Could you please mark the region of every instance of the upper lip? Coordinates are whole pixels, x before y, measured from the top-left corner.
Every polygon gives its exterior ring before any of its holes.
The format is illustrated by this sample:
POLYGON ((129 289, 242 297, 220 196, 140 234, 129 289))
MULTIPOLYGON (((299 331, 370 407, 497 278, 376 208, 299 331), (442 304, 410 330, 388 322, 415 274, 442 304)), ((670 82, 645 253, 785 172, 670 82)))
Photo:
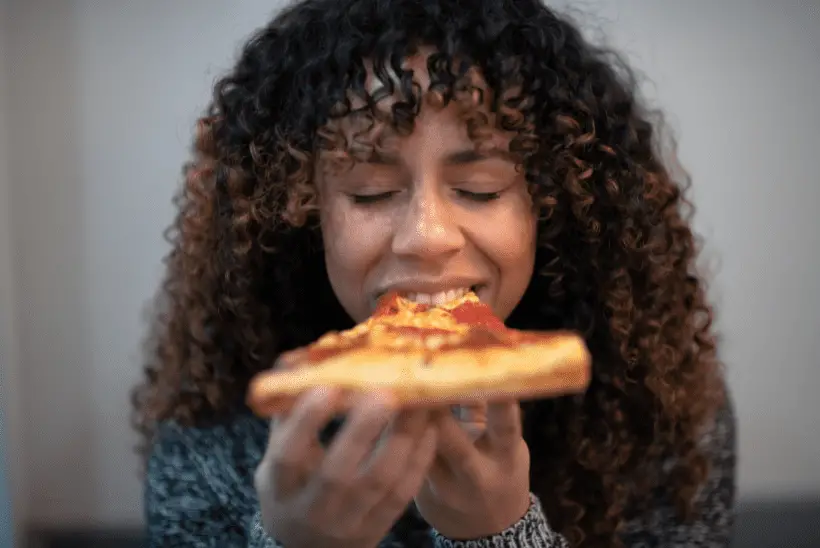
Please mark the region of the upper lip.
POLYGON ((377 291, 376 295, 379 297, 389 292, 395 291, 401 294, 417 293, 433 295, 440 292, 464 288, 473 288, 483 284, 474 278, 452 278, 444 280, 408 280, 390 284, 377 291))

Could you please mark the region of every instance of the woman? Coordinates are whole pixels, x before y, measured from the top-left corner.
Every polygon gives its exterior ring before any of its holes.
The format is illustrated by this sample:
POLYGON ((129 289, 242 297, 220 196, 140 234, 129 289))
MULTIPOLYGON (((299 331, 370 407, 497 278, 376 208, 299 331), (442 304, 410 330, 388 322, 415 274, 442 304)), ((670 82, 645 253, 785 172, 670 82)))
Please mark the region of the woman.
POLYGON ((147 449, 146 512, 152 546, 329 546, 728 546, 734 491, 734 421, 722 379, 703 282, 695 273, 696 248, 681 188, 662 161, 655 130, 636 99, 634 82, 610 54, 586 44, 576 28, 536 0, 471 0, 468 9, 458 0, 307 0, 286 9, 247 43, 235 67, 216 87, 212 106, 199 123, 194 160, 186 169, 153 352, 134 402, 147 449), (594 356, 594 380, 585 395, 524 403, 496 402, 450 414, 431 409, 403 413, 391 410, 389 393, 364 395, 337 431, 316 439, 333 417, 335 393, 326 390, 304 396, 290 415, 270 426, 248 412, 242 403, 250 376, 271 366, 278 354, 368 317, 378 296, 391 288, 425 301, 442 291, 472 288, 510 326, 528 329, 572 329, 583 333, 594 356))

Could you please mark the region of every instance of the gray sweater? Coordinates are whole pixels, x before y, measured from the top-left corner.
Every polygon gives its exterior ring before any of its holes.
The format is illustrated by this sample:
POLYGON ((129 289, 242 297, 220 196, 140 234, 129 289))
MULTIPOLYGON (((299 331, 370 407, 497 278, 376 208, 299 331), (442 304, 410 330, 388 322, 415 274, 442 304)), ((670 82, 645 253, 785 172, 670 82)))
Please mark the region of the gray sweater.
MULTIPOLYGON (((252 416, 238 415, 232 422, 206 428, 183 428, 173 423, 162 424, 148 462, 145 489, 145 512, 150 546, 272 548, 280 547, 261 527, 257 500, 253 484, 253 471, 263 455, 268 438, 268 424, 252 416)), ((652 511, 628 523, 623 535, 624 544, 629 548, 679 547, 726 548, 730 543, 735 487, 735 422, 730 407, 720 413, 714 427, 702 441, 712 460, 711 476, 698 495, 700 514, 695 522, 680 524, 666 493, 661 489, 654 497, 652 511)), ((493 537, 464 542, 445 538, 433 529, 429 531, 430 544, 435 547, 490 548, 502 547, 515 548, 568 548, 567 540, 552 530, 537 498, 533 494, 529 510, 520 521, 507 530, 493 537)), ((381 548, 398 548, 405 546, 391 534, 380 543, 381 548)))

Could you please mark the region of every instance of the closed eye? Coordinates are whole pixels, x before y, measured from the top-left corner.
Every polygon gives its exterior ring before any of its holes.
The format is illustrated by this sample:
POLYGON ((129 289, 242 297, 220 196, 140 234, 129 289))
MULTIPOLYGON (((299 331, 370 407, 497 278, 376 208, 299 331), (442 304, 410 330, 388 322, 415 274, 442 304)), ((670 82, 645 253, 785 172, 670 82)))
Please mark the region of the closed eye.
MULTIPOLYGON (((397 191, 389 191, 375 194, 351 194, 349 195, 354 204, 361 205, 375 204, 389 199, 399 192, 397 191)), ((499 198, 502 193, 501 191, 491 192, 473 192, 462 189, 455 189, 459 196, 475 202, 484 203, 493 201, 499 198)))
POLYGON ((376 194, 372 194, 362 195, 353 194, 349 195, 351 199, 355 204, 359 204, 363 205, 377 203, 388 199, 398 192, 396 191, 389 191, 376 194))
POLYGON ((465 190, 461 189, 455 189, 459 196, 478 202, 489 202, 498 199, 502 193, 500 191, 496 192, 478 193, 465 190))

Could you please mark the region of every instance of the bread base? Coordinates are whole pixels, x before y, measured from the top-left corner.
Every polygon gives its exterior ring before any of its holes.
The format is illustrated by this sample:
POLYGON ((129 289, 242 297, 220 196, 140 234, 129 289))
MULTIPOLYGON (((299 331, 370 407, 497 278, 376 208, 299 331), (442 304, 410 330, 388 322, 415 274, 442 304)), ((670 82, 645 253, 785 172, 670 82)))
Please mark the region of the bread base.
POLYGON ((356 393, 367 391, 389 391, 400 408, 455 405, 481 401, 534 399, 583 392, 589 384, 591 376, 591 357, 582 339, 577 335, 566 333, 551 333, 542 341, 510 347, 496 346, 479 350, 459 349, 429 354, 421 350, 397 351, 370 348, 350 351, 325 361, 314 367, 308 366, 282 371, 274 370, 260 374, 251 381, 247 403, 256 414, 266 417, 287 413, 301 394, 314 388, 331 387, 341 390, 341 409, 349 409, 356 393))

